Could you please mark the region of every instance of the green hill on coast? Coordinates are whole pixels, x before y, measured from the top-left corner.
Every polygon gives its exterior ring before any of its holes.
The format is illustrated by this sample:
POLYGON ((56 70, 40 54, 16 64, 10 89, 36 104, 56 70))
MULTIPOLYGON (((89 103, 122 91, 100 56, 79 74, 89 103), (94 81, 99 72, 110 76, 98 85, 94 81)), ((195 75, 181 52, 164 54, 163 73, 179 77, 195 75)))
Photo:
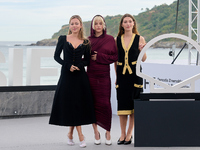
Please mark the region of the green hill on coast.
MULTIPOLYGON (((137 27, 140 34, 144 37, 147 42, 153 38, 159 35, 167 33, 173 33, 175 32, 176 12, 177 5, 177 1, 174 1, 171 5, 164 4, 157 6, 155 6, 151 9, 146 8, 145 11, 139 14, 134 16, 137 22, 137 27)), ((177 25, 177 29, 176 33, 182 34, 184 35, 188 35, 188 0, 181 0, 179 3, 178 20, 177 25)), ((122 16, 123 15, 117 15, 115 16, 105 16, 105 19, 107 27, 107 33, 115 37, 117 36, 119 25, 120 20, 122 16)), ((57 40, 60 35, 64 35, 68 34, 69 24, 65 24, 67 25, 63 25, 61 29, 57 32, 53 34, 51 40, 57 40)), ((85 32, 86 36, 89 36, 90 32, 90 27, 91 21, 85 21, 87 22, 83 22, 83 24, 85 28, 85 32)))

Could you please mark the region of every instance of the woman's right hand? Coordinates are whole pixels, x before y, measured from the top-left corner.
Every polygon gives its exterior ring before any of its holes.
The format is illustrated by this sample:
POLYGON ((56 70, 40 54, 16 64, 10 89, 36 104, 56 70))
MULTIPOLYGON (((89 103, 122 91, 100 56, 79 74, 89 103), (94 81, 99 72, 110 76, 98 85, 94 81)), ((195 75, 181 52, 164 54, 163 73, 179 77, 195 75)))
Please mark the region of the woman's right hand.
POLYGON ((70 69, 71 72, 74 72, 74 70, 79 70, 79 68, 73 65, 72 65, 70 69))
POLYGON ((96 61, 97 56, 97 52, 95 50, 93 55, 91 55, 91 59, 94 61, 96 61))

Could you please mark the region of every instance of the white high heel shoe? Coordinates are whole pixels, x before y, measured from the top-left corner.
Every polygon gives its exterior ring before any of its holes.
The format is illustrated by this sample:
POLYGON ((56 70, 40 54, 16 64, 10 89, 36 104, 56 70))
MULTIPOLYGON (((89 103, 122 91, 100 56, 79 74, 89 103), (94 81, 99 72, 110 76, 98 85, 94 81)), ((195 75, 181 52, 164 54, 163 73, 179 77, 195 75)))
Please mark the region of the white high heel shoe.
POLYGON ((74 139, 70 139, 67 135, 67 144, 71 146, 75 145, 74 141, 72 140, 74 139))
POLYGON ((96 137, 94 143, 96 145, 100 145, 101 144, 100 133, 98 131, 99 135, 99 140, 96 140, 96 137))
POLYGON ((105 132, 105 139, 106 137, 105 144, 109 146, 113 144, 112 143, 111 139, 109 140, 107 140, 107 134, 105 132))
POLYGON ((80 145, 78 145, 82 148, 85 148, 86 147, 85 136, 83 141, 80 141, 80 145))

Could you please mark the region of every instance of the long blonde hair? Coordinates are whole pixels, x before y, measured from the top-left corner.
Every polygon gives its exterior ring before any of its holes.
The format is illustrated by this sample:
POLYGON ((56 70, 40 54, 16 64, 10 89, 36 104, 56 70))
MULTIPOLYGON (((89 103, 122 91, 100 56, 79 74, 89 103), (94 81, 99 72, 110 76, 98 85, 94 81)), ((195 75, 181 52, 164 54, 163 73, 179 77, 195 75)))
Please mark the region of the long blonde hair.
MULTIPOLYGON (((79 20, 81 25, 82 25, 82 27, 79 32, 78 37, 78 38, 82 40, 86 40, 89 41, 84 35, 84 29, 82 20, 80 16, 78 15, 74 15, 70 18, 69 23, 70 25, 71 20, 76 18, 77 19, 79 20)), ((69 28, 68 33, 68 35, 72 34, 71 30, 69 28)), ((88 43, 88 42, 87 41, 87 43, 88 43)))
POLYGON ((122 26, 123 21, 125 17, 129 17, 133 20, 134 24, 132 31, 132 33, 138 34, 139 36, 139 32, 138 32, 135 18, 131 15, 130 14, 126 14, 122 16, 119 26, 119 29, 118 36, 120 36, 124 34, 124 28, 122 26))

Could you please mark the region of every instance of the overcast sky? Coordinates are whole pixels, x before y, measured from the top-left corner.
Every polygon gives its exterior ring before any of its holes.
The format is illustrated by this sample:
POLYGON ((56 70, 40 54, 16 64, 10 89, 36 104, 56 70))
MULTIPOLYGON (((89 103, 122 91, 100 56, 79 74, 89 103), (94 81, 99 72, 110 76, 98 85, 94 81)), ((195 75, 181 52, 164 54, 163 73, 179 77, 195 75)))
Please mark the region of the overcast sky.
POLYGON ((142 7, 144 12, 146 8, 150 9, 156 5, 160 5, 165 3, 169 5, 176 0, 0 0, 0 41, 38 41, 43 39, 50 38, 56 32, 60 30, 61 26, 68 23, 69 19, 72 15, 76 14, 80 15, 83 21, 88 21, 92 19, 94 15, 99 14, 103 16, 107 16, 108 15, 112 16, 120 14, 131 13, 129 14, 136 15, 142 12, 142 7))

